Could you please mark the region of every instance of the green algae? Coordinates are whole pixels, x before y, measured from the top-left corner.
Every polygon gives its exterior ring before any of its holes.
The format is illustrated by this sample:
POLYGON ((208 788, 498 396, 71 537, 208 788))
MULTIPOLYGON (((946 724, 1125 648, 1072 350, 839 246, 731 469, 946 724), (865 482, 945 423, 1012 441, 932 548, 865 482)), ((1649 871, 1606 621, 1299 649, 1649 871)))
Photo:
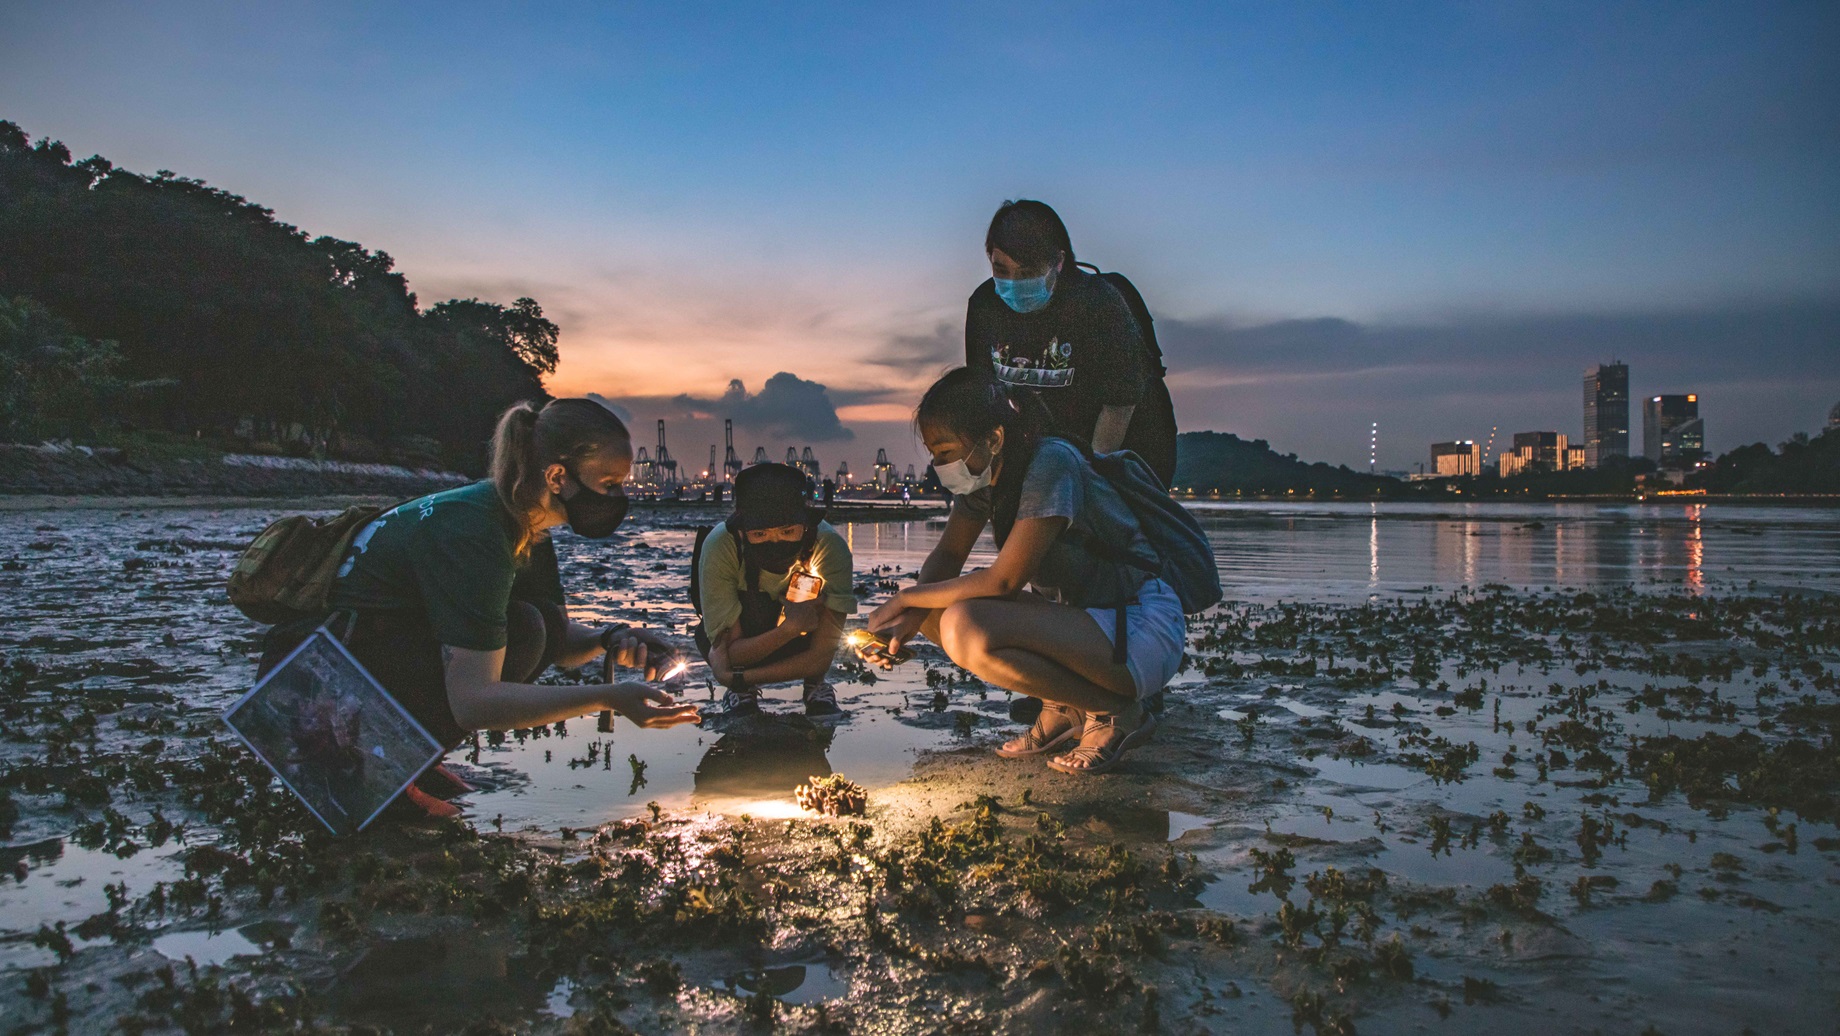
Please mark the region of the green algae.
MULTIPOLYGON (((571 829, 563 840, 395 820, 359 842, 328 840, 261 768, 175 697, 111 687, 69 690, 93 677, 46 653, 0 665, 18 690, 1 703, 0 821, 124 859, 170 853, 175 873, 154 885, 119 885, 94 917, 41 928, 39 947, 57 963, 28 971, 34 1026, 95 1019, 76 971, 97 954, 144 944, 150 925, 284 915, 301 922, 282 974, 178 968, 142 972, 118 1018, 123 1031, 357 1031, 405 1027, 329 1015, 326 985, 294 981, 318 960, 333 972, 361 959, 381 931, 505 932, 534 973, 573 980, 579 1031, 773 1025, 801 1031, 925 1030, 943 1002, 975 1029, 997 1029, 1037 993, 1069 999, 1111 1028, 1193 1026, 1196 996, 1179 978, 1197 960, 1255 990, 1269 983, 1300 1028, 1337 1032, 1403 1001, 1493 1011, 1517 997, 1478 970, 1453 942, 1483 918, 1504 948, 1562 917, 1613 912, 1630 900, 1659 911, 1678 896, 1681 876, 1631 881, 1626 843, 1633 830, 1680 847, 1696 842, 1692 816, 1762 817, 1772 840, 1730 845, 1695 870, 1714 903, 1764 915, 1786 906, 1729 886, 1761 882, 1759 860, 1840 845, 1806 825, 1832 823, 1835 605, 1803 595, 1753 595, 1736 600, 1620 591, 1519 594, 1500 588, 1350 607, 1229 605, 1195 628, 1207 685, 1267 696, 1272 680, 1300 680, 1312 704, 1334 708, 1333 694, 1394 688, 1404 699, 1361 710, 1365 734, 1349 737, 1335 721, 1264 710, 1239 730, 1248 749, 1244 785, 1255 809, 1311 789, 1296 769, 1256 770, 1259 761, 1319 752, 1413 767, 1452 795, 1499 780, 1514 790, 1505 808, 1377 806, 1372 831, 1410 833, 1420 858, 1494 854, 1512 861, 1517 875, 1473 894, 1419 886, 1353 859, 1322 862, 1335 840, 1297 837, 1250 850, 1250 872, 1225 876, 1266 897, 1264 910, 1237 919, 1195 907, 1195 892, 1218 866, 1135 841, 1092 840, 1052 776, 1017 794, 1002 783, 918 823, 898 823, 881 801, 864 821, 696 819, 654 803, 638 820, 571 829), (707 958, 754 969, 792 953, 838 960, 856 977, 849 997, 810 1007, 709 989, 707 958), (1742 726, 1680 733, 1642 725, 1651 721, 1742 726), (1446 729, 1494 700, 1479 733, 1446 729), (1628 820, 1638 806, 1665 819, 1628 820)), ((942 666, 926 675, 950 708, 983 690, 942 666)), ((569 748, 555 727, 499 735, 500 742, 569 748)), ((1309 806, 1325 825, 1347 824, 1355 810, 1309 806)), ((479 1031, 522 1029, 532 1016, 510 1014, 479 1031)), ((606 744, 590 746, 583 764, 610 762, 606 744)))

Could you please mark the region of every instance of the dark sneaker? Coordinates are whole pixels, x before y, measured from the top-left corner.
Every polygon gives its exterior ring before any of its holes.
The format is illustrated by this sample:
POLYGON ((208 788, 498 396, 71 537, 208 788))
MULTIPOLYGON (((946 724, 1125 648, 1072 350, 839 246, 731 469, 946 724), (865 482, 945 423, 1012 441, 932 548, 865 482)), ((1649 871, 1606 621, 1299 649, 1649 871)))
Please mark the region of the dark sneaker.
POLYGON ((759 716, 761 712, 758 689, 746 688, 739 691, 731 688, 723 696, 720 716, 724 718, 738 718, 759 716))
POLYGON ((804 703, 806 716, 829 716, 838 715, 843 712, 837 701, 835 691, 832 685, 828 681, 815 688, 808 688, 804 694, 804 703))

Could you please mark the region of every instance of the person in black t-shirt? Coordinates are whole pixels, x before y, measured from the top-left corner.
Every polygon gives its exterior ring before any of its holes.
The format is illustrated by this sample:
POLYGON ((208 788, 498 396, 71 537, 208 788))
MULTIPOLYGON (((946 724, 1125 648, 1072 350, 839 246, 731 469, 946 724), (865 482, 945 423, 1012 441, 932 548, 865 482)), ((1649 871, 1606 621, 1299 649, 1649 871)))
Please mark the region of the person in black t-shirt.
POLYGON ((969 296, 966 326, 966 366, 993 372, 1005 384, 1035 391, 1052 419, 1051 433, 1086 445, 1099 453, 1131 448, 1155 464, 1174 447, 1149 421, 1132 421, 1157 370, 1150 361, 1139 326, 1123 296, 1107 279, 1077 266, 1067 229, 1052 208, 1036 200, 1008 201, 996 212, 987 231, 985 250, 994 274, 969 296))

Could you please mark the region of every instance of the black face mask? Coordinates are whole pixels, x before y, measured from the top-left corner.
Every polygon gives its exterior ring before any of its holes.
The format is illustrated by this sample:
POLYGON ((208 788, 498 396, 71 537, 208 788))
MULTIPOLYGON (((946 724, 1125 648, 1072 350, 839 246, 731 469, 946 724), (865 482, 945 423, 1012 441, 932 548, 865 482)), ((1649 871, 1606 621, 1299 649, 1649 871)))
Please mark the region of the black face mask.
POLYGON ((577 493, 563 501, 568 524, 575 533, 586 538, 601 539, 611 535, 621 524, 628 511, 628 500, 622 489, 610 493, 602 493, 592 490, 571 474, 578 486, 577 493))
POLYGON ((793 541, 772 541, 761 543, 748 543, 746 549, 748 558, 759 566, 761 570, 778 574, 786 572, 805 550, 807 545, 802 539, 793 541))

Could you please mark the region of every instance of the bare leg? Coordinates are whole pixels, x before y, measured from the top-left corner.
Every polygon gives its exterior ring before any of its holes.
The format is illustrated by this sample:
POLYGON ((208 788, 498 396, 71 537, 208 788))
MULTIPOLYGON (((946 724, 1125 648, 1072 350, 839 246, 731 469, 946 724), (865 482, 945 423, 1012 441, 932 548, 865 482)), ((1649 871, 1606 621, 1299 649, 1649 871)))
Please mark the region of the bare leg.
POLYGON ((1129 710, 1135 704, 1135 686, 1127 668, 1112 661, 1112 645, 1098 624, 1082 609, 1052 603, 979 599, 960 602, 929 618, 923 629, 955 662, 996 686, 1068 705, 1086 712, 1111 713, 1129 710))

